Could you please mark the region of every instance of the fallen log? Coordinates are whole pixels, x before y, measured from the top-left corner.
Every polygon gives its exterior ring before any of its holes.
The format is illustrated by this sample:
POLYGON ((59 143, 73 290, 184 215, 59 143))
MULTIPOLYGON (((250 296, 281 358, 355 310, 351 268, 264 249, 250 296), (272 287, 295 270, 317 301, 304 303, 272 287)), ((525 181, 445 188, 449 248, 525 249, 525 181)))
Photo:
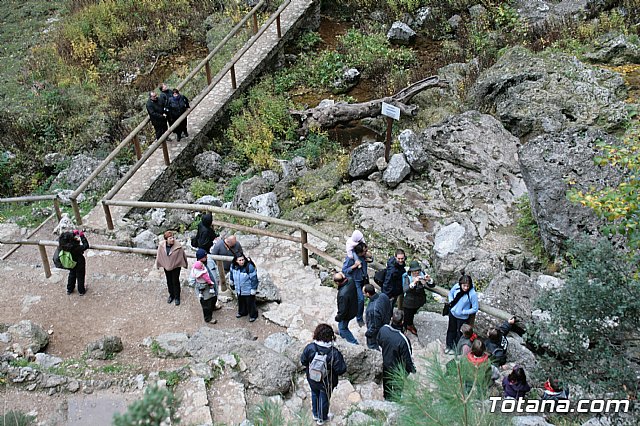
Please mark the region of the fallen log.
POLYGON ((329 129, 341 124, 369 117, 376 117, 380 115, 383 102, 393 105, 399 108, 403 115, 415 116, 420 108, 416 105, 408 105, 412 98, 423 90, 434 87, 448 87, 448 82, 436 76, 432 76, 414 83, 391 96, 362 103, 349 104, 345 102, 338 102, 331 105, 306 109, 301 111, 291 109, 290 113, 300 124, 299 133, 306 134, 311 128, 329 129))

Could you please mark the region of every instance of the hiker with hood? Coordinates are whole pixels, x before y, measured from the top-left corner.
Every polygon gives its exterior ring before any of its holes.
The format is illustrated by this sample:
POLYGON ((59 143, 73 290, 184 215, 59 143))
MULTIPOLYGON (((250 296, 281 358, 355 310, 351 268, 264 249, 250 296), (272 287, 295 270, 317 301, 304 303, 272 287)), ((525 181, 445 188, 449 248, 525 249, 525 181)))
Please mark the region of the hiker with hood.
POLYGON ((404 295, 403 303, 404 319, 404 325, 407 330, 417 336, 417 330, 414 324, 414 317, 417 312, 426 302, 426 288, 432 288, 435 286, 432 279, 428 274, 424 274, 418 261, 415 260, 410 263, 408 272, 403 275, 402 279, 404 295))
POLYGON ((471 277, 463 272, 457 283, 453 286, 448 295, 449 310, 448 317, 448 325, 446 337, 446 354, 454 354, 457 343, 460 339, 461 335, 461 326, 468 322, 470 315, 477 313, 479 307, 477 295, 473 286, 471 277))
POLYGON ((230 268, 230 275, 231 289, 235 289, 238 302, 238 311, 235 318, 240 318, 249 315, 249 321, 254 322, 258 317, 258 311, 256 305, 256 296, 259 282, 258 281, 256 265, 242 254, 238 254, 234 259, 230 268))
POLYGON ((338 311, 335 317, 335 321, 338 322, 338 329, 340 336, 350 343, 357 345, 358 342, 349 329, 349 321, 356 317, 358 306, 357 292, 353 278, 348 277, 342 272, 338 272, 334 274, 333 279, 338 288, 337 299, 337 305, 338 311))
POLYGON ((166 302, 170 304, 174 301, 176 306, 180 305, 181 288, 179 275, 182 268, 187 268, 188 266, 186 254, 179 241, 176 240, 172 231, 167 231, 163 233, 164 240, 159 243, 156 260, 156 268, 164 268, 169 296, 166 302))
POLYGON ((332 328, 327 324, 321 323, 315 329, 313 336, 314 341, 306 346, 301 354, 300 361, 306 370, 306 376, 311 390, 312 412, 313 418, 317 425, 322 425, 329 420, 329 404, 332 391, 338 385, 338 376, 347 372, 347 366, 341 352, 333 346, 336 337, 332 328))
POLYGON ((369 300, 369 301, 366 311, 366 320, 367 330, 365 334, 368 349, 380 350, 377 341, 378 333, 382 326, 389 324, 392 315, 393 309, 390 301, 386 294, 382 293, 377 293, 374 286, 371 284, 366 284, 363 288, 363 293, 369 300))
POLYGON ((86 292, 85 282, 86 268, 86 261, 83 253, 89 249, 89 244, 85 236, 83 231, 74 230, 73 232, 65 232, 60 235, 59 240, 59 249, 66 252, 70 253, 73 260, 76 263, 74 267, 69 269, 69 274, 67 284, 67 296, 73 293, 77 284, 78 292, 82 297, 86 292))
POLYGON ((389 258, 387 263, 384 281, 382 285, 382 290, 389 298, 392 302, 392 306, 402 309, 403 305, 403 298, 402 277, 405 272, 405 267, 406 255, 403 249, 397 249, 394 256, 389 258))
POLYGON ((202 248, 208 253, 213 245, 217 235, 212 225, 213 217, 211 213, 207 213, 202 216, 200 223, 198 225, 197 233, 192 242, 197 244, 193 248, 202 248))
POLYGON ((219 284, 219 274, 214 260, 208 258, 206 251, 203 249, 198 249, 196 252, 197 261, 191 271, 189 278, 190 285, 194 287, 202 309, 205 322, 214 324, 218 321, 211 318, 216 307, 219 284), (202 272, 199 266, 203 266, 208 275, 209 280, 202 276, 202 272))
POLYGON ((500 327, 490 329, 488 333, 488 337, 485 343, 487 351, 489 354, 492 364, 499 367, 505 364, 507 360, 508 341, 506 337, 512 327, 516 322, 516 318, 512 317, 507 321, 503 322, 500 327))
POLYGON ((397 375, 399 374, 408 375, 416 372, 415 366, 412 359, 412 349, 411 344, 403 332, 403 327, 404 315, 402 311, 396 309, 391 320, 391 324, 384 325, 380 330, 378 334, 377 341, 382 350, 383 364, 383 391, 385 400, 389 400, 393 397, 397 397, 402 391, 397 375))

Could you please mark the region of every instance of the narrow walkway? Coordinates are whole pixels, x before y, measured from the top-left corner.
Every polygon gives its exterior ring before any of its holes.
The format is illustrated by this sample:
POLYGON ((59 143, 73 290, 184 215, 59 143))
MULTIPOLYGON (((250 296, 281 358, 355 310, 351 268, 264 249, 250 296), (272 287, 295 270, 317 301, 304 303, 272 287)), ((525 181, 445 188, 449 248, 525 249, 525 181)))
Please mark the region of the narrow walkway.
MULTIPOLYGON (((286 38, 287 33, 304 17, 306 13, 314 4, 314 0, 293 0, 281 14, 281 23, 282 39, 278 38, 276 22, 271 25, 237 63, 235 67, 237 86, 241 87, 255 77, 255 70, 276 51, 282 47, 282 40, 286 38)), ((231 86, 231 80, 229 72, 192 112, 188 118, 188 124, 189 138, 183 138, 180 142, 173 140, 167 142, 171 161, 178 157, 191 141, 201 133, 206 133, 211 127, 210 122, 226 104, 230 101, 235 90, 231 86)), ((167 168, 164 164, 162 149, 158 149, 115 196, 113 200, 139 201, 151 185, 167 168)), ((102 205, 98 204, 83 218, 83 222, 87 228, 96 229, 106 229, 106 221, 102 205)), ((111 206, 111 212, 115 226, 119 224, 130 209, 126 207, 111 206)))

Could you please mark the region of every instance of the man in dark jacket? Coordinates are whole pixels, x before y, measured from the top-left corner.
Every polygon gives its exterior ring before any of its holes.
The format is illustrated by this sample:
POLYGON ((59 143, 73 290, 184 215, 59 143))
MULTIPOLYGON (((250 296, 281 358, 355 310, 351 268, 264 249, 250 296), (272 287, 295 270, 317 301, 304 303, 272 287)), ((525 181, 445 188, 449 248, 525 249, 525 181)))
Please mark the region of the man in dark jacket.
POLYGON ((356 316, 358 307, 357 294, 355 286, 355 283, 352 278, 348 278, 341 272, 337 272, 333 278, 338 287, 337 302, 338 311, 335 320, 338 324, 339 335, 350 343, 358 345, 358 342, 351 332, 348 327, 349 321, 356 316))
POLYGON ((402 332, 404 315, 401 310, 395 310, 391 321, 391 325, 384 325, 380 330, 378 334, 377 340, 382 350, 383 362, 383 386, 384 398, 388 400, 402 392, 402 388, 398 387, 399 381, 393 377, 399 373, 407 375, 416 371, 412 358, 412 351, 410 342, 402 332))
POLYGON ((76 266, 69 270, 67 286, 67 295, 73 294, 77 283, 78 291, 81 296, 85 294, 86 290, 85 285, 86 263, 84 252, 89 249, 89 244, 83 232, 75 230, 72 232, 65 232, 60 235, 59 240, 59 249, 71 253, 72 260, 76 262, 76 266))
MULTIPOLYGON (((168 107, 169 113, 168 117, 169 125, 170 126, 190 107, 189 100, 178 91, 178 89, 173 89, 172 95, 168 101, 168 107)), ((187 130, 187 119, 186 116, 174 131, 177 136, 177 140, 180 141, 184 133, 185 138, 189 136, 187 130)))
POLYGON ((488 338, 485 342, 486 350, 490 357, 491 362, 494 366, 499 367, 505 364, 507 357, 508 341, 506 337, 513 325, 516 321, 515 317, 513 317, 507 321, 503 322, 499 328, 492 328, 488 334, 488 338))
POLYGON ((197 243, 197 248, 203 248, 207 254, 213 245, 213 242, 217 236, 214 230, 212 225, 213 217, 211 213, 207 213, 202 216, 202 218, 198 226, 197 233, 195 238, 197 243))
POLYGON ((160 91, 159 96, 159 102, 161 106, 162 106, 168 121, 169 105, 170 98, 172 97, 172 91, 165 82, 162 82, 158 89, 160 91))
POLYGON ((379 346, 377 342, 377 336, 380 329, 383 325, 389 324, 392 314, 392 307, 391 302, 386 294, 382 293, 376 293, 375 287, 371 284, 368 284, 363 287, 363 294, 370 300, 366 310, 366 320, 367 330, 365 334, 367 341, 367 347, 375 350, 379 350, 379 346))
POLYGON ((156 92, 149 92, 149 98, 146 104, 146 108, 150 118, 150 120, 155 130, 156 140, 157 140, 166 132, 168 128, 164 108, 157 95, 156 92))
POLYGON ((392 302, 392 306, 402 309, 403 296, 402 277, 405 272, 405 265, 406 257, 405 252, 401 249, 397 249, 394 257, 390 258, 387 263, 386 272, 382 290, 389 298, 392 302))

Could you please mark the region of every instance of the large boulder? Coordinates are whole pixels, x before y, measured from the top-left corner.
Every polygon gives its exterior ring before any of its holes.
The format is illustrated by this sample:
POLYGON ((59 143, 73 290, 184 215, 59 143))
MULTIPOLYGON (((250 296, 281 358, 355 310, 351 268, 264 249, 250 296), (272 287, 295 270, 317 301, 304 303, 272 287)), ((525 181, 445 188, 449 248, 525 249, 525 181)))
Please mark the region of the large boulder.
POLYGON ((629 119, 624 101, 626 97, 626 89, 624 81, 620 75, 609 70, 587 66, 574 57, 558 53, 548 53, 536 54, 522 47, 515 47, 508 50, 493 66, 482 73, 470 91, 467 99, 475 108, 495 111, 495 114, 510 132, 519 137, 529 137, 544 133, 554 133, 574 126, 598 124, 606 129, 617 129, 629 119))
POLYGON ((213 151, 207 151, 197 155, 193 159, 193 165, 200 176, 204 178, 215 178, 220 177, 222 169, 222 157, 217 153, 213 151))
POLYGON ((362 144, 355 148, 352 152, 348 169, 348 173, 351 178, 361 178, 366 177, 377 170, 376 160, 384 155, 385 148, 383 143, 379 142, 362 144))
POLYGON ((241 377, 246 386, 255 389, 257 393, 264 395, 275 395, 288 393, 291 385, 291 379, 296 370, 296 365, 285 356, 270 349, 251 339, 251 334, 246 330, 229 330, 225 331, 204 327, 198 330, 189 340, 185 349, 199 362, 207 362, 231 354, 238 357, 247 368, 241 372, 241 377))
POLYGON ((412 29, 406 24, 399 21, 395 21, 387 33, 387 39, 391 44, 406 45, 410 44, 415 40, 416 36, 416 32, 412 29))
POLYGON ((274 283, 269 273, 262 267, 258 272, 258 276, 259 282, 258 291, 256 295, 256 301, 262 303, 270 302, 274 302, 281 303, 281 298, 280 293, 278 287, 274 283))
POLYGON ((601 140, 615 145, 616 139, 599 130, 588 127, 588 129, 573 129, 563 132, 540 136, 530 141, 520 149, 519 156, 523 177, 528 189, 532 213, 538 225, 543 243, 547 252, 555 256, 564 249, 566 241, 586 235, 599 236, 599 229, 603 223, 591 209, 569 201, 566 194, 571 185, 577 189, 600 188, 604 185, 615 187, 620 180, 620 171, 609 166, 595 166, 593 159, 597 152, 596 143, 601 140))
POLYGON ((342 353, 347 365, 347 374, 351 383, 365 383, 373 381, 380 382, 382 375, 382 357, 380 352, 366 348, 366 346, 358 345, 354 345, 340 339, 335 345, 342 353))
POLYGON ((273 191, 268 193, 262 194, 252 197, 247 205, 246 212, 258 214, 264 216, 277 218, 280 214, 280 207, 279 207, 276 195, 273 191))
POLYGON ((562 0, 558 1, 536 0, 516 0, 514 7, 517 11, 521 19, 533 26, 538 26, 547 23, 552 23, 568 19, 583 19, 589 14, 588 7, 589 0, 562 0))
POLYGON ((630 40, 629 37, 623 34, 610 33, 598 38, 594 44, 594 50, 585 54, 585 58, 592 62, 601 63, 605 63, 615 65, 622 65, 631 63, 640 64, 640 45, 630 40))
POLYGON ((405 177, 409 175, 411 169, 406 159, 404 154, 394 154, 389 161, 388 165, 383 174, 382 179, 385 183, 391 187, 395 187, 405 179, 405 177))
POLYGON ((29 350, 34 354, 44 349, 49 344, 49 337, 45 330, 39 325, 29 320, 23 320, 18 323, 8 327, 7 332, 10 337, 8 340, 7 344, 3 349, 7 349, 8 346, 18 345, 24 350, 29 350))
POLYGON ((247 207, 252 198, 268 192, 270 188, 268 182, 260 176, 256 175, 240 183, 237 188, 232 205, 235 209, 244 211, 247 207))
POLYGON ((184 333, 166 333, 156 337, 155 340, 154 352, 161 358, 180 358, 188 356, 186 346, 189 339, 188 335, 184 333))
MULTIPOLYGON (((70 164, 66 169, 59 173, 50 186, 54 188, 64 187, 62 188, 76 189, 83 181, 87 179, 102 162, 101 160, 90 157, 83 154, 79 154, 73 158, 70 164)), ((97 191, 105 188, 109 188, 117 182, 119 175, 117 167, 113 164, 109 164, 98 177, 91 182, 87 188, 87 190, 97 191)))
POLYGON ((144 230, 135 237, 132 241, 136 248, 153 249, 157 249, 157 237, 152 231, 148 230, 144 230))
POLYGON ((348 68, 343 71, 342 76, 336 79, 332 84, 332 93, 337 94, 346 93, 357 85, 360 80, 360 72, 355 68, 348 68))

